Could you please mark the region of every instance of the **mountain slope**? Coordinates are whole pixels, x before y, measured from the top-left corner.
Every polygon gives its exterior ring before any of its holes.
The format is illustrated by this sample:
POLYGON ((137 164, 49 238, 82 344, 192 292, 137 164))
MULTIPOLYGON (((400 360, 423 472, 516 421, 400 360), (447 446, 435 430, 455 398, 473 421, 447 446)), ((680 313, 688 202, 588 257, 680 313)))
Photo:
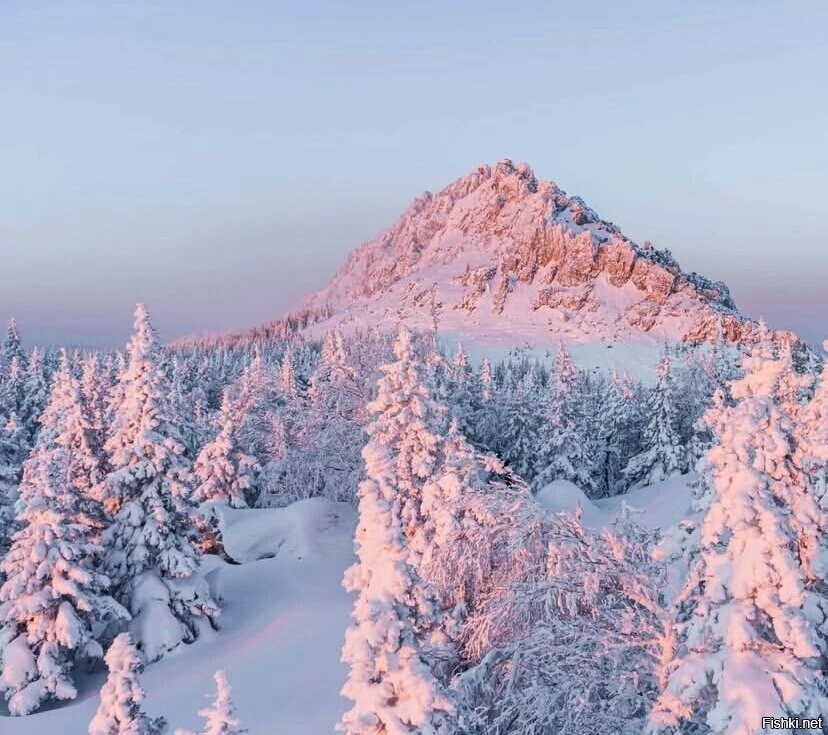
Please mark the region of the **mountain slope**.
POLYGON ((553 337, 567 341, 713 341, 721 335, 733 342, 749 341, 755 324, 738 312, 726 285, 693 273, 684 273, 670 253, 632 243, 612 224, 601 219, 579 197, 569 197, 551 181, 537 181, 529 165, 503 161, 493 166, 483 166, 434 195, 427 193, 414 200, 397 222, 377 239, 354 250, 326 288, 311 297, 304 305, 307 312, 325 314, 314 332, 336 325, 345 329, 371 324, 395 324, 401 319, 415 326, 428 326, 436 320, 440 330, 479 340, 535 344, 553 337))

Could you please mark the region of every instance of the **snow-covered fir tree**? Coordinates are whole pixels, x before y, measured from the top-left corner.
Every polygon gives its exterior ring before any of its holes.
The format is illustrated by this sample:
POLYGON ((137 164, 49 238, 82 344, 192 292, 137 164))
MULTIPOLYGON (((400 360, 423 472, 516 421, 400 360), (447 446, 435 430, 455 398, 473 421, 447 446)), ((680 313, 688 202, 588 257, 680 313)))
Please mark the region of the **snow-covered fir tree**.
POLYGON ((595 481, 601 494, 611 496, 624 492, 627 486, 623 471, 630 459, 638 453, 641 424, 641 414, 636 386, 628 374, 613 373, 602 387, 601 401, 595 413, 594 441, 596 448, 596 461, 594 467, 595 481))
POLYGON ((50 392, 49 377, 51 366, 47 364, 46 355, 36 346, 30 353, 23 385, 23 398, 18 413, 18 419, 25 432, 26 438, 30 446, 33 446, 40 427, 40 418, 48 400, 50 392))
POLYGON ((152 718, 143 711, 145 695, 139 678, 144 668, 141 655, 133 643, 128 633, 121 633, 115 639, 107 651, 105 659, 109 672, 107 679, 101 690, 99 707, 89 724, 88 735, 162 735, 166 729, 166 720, 162 717, 152 718))
POLYGON ((764 341, 743 362, 745 377, 732 383, 733 406, 720 394, 705 418, 715 437, 702 486, 694 503, 703 518, 698 524, 686 522, 670 535, 666 550, 679 550, 690 562, 690 572, 677 602, 674 633, 665 646, 661 693, 651 716, 652 733, 710 733, 714 735, 747 735, 761 731, 761 717, 828 717, 828 683, 825 679, 826 643, 825 621, 828 616, 826 517, 792 459, 797 441, 791 416, 778 404, 780 382, 785 372, 784 362, 775 358, 772 345, 764 341))
POLYGON ((642 440, 643 450, 631 459, 624 470, 624 474, 631 486, 642 486, 662 481, 685 470, 686 453, 680 443, 676 427, 676 413, 674 408, 671 375, 671 363, 669 357, 664 356, 659 363, 657 373, 658 378, 655 386, 648 396, 643 411, 646 422, 644 426, 642 440))
POLYGON ((71 673, 77 661, 103 656, 97 637, 110 622, 128 619, 128 612, 107 594, 111 581, 100 572, 102 550, 94 541, 97 531, 93 500, 88 496, 97 463, 89 455, 87 441, 88 428, 83 415, 78 388, 65 355, 54 379, 50 401, 43 415, 43 427, 36 446, 24 465, 17 520, 20 529, 14 534, 10 550, 1 564, 5 581, 0 590, 0 687, 8 700, 11 714, 27 715, 49 699, 71 699, 77 696, 71 673))
POLYGON ((17 323, 15 319, 11 318, 8 323, 6 333, 0 351, 0 382, 5 382, 8 378, 10 369, 13 362, 17 361, 22 371, 25 371, 27 360, 23 343, 17 323))
POLYGON ((257 460, 243 451, 239 442, 240 425, 243 417, 242 409, 232 395, 230 389, 226 388, 224 392, 221 407, 216 420, 218 432, 213 440, 204 445, 194 464, 194 470, 198 483, 194 493, 195 500, 200 503, 211 503, 225 505, 235 508, 248 507, 254 489, 259 466, 257 460))
POLYGON ((537 449, 538 474, 531 481, 536 491, 553 481, 561 479, 574 483, 589 496, 594 496, 596 485, 594 478, 594 451, 587 433, 584 412, 584 396, 581 390, 578 373, 567 350, 561 344, 556 357, 556 370, 546 401, 547 420, 541 429, 537 449))
MULTIPOLYGON (((811 398, 798 415, 799 443, 797 449, 796 460, 812 492, 824 510, 828 511, 828 355, 826 355, 821 375, 818 379, 811 398)), ((823 345, 828 354, 828 340, 823 345)))
POLYGON ((150 662, 183 642, 193 641, 203 623, 211 623, 218 610, 200 570, 199 539, 193 520, 197 512, 192 496, 194 478, 169 405, 169 384, 159 365, 159 347, 145 307, 139 303, 135 313, 135 332, 127 348, 128 360, 120 380, 122 399, 113 419, 112 432, 105 445, 110 471, 99 486, 98 494, 111 516, 111 522, 105 532, 106 569, 113 582, 116 596, 134 616, 131 628, 136 643, 150 662))
POLYGON ((83 359, 80 383, 80 390, 85 413, 89 424, 89 440, 95 454, 103 460, 104 455, 103 448, 106 432, 107 398, 112 386, 97 354, 92 353, 83 359))
POLYGON ((535 373, 527 372, 510 388, 504 386, 493 406, 493 414, 488 425, 492 434, 486 443, 489 448, 509 465, 509 467, 531 483, 540 471, 538 449, 546 422, 546 417, 543 402, 537 399, 543 389, 537 380, 535 373))
POLYGON ((244 452, 240 446, 239 435, 243 416, 241 408, 233 396, 228 386, 224 392, 222 403, 216 422, 218 430, 217 436, 203 446, 192 467, 198 483, 192 496, 200 505, 198 526, 202 539, 199 545, 204 553, 223 553, 222 527, 221 507, 246 508, 255 496, 256 481, 261 468, 255 458, 244 452))
POLYGON ((395 349, 397 361, 384 367, 376 400, 369 406, 374 418, 368 430, 369 440, 363 452, 367 477, 359 486, 359 523, 356 534, 357 563, 346 572, 345 587, 358 595, 353 610, 354 625, 346 632, 343 660, 351 668, 342 694, 353 701, 353 707, 343 715, 338 728, 349 735, 366 735, 451 732, 449 722, 452 705, 447 691, 435 674, 431 664, 430 636, 441 624, 439 599, 417 573, 408 544, 419 523, 422 486, 434 469, 438 439, 429 429, 428 423, 435 410, 423 381, 423 372, 407 331, 401 330, 395 349))
POLYGON ((241 735, 249 731, 241 726, 241 722, 236 714, 236 710, 232 697, 232 690, 225 672, 220 670, 215 672, 214 677, 216 685, 216 694, 213 704, 199 711, 199 715, 204 719, 203 728, 197 733, 187 730, 177 729, 174 735, 241 735))
POLYGON ((460 432, 465 436, 471 436, 475 430, 475 416, 480 397, 480 390, 477 379, 466 352, 462 344, 458 344, 451 361, 448 374, 449 380, 446 400, 451 409, 452 415, 457 419, 460 432))
POLYGON ((335 500, 354 501, 362 470, 360 454, 364 441, 364 426, 367 421, 365 407, 370 397, 366 379, 371 375, 361 376, 351 363, 343 337, 337 330, 326 333, 322 346, 321 360, 311 375, 303 421, 290 420, 284 428, 292 427, 294 446, 298 443, 299 452, 292 452, 282 467, 283 474, 292 476, 315 494, 335 500))
MULTIPOLYGON (((18 496, 18 487, 21 478, 23 465, 28 449, 23 430, 18 423, 16 417, 13 413, 0 427, 0 562, 8 550, 15 527, 15 506, 18 496)), ((0 567, 0 584, 4 578, 0 567)))

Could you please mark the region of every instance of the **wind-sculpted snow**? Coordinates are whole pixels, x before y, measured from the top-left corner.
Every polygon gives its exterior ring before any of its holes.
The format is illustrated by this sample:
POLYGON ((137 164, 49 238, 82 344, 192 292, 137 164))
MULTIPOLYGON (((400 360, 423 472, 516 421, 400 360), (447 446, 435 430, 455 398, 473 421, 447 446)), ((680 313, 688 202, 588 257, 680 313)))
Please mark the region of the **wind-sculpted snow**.
POLYGON ((753 341, 755 324, 738 312, 726 284, 683 271, 670 252, 632 242, 613 224, 603 220, 578 197, 571 197, 550 181, 538 181, 529 166, 508 161, 481 167, 435 194, 426 193, 414 200, 396 223, 374 240, 353 251, 327 287, 310 298, 304 309, 332 313, 315 331, 337 323, 344 328, 398 323, 401 319, 413 326, 429 326, 436 320, 441 331, 454 331, 467 338, 479 337, 488 342, 541 343, 553 335, 570 342, 657 339, 698 343, 723 337, 732 342, 753 341))

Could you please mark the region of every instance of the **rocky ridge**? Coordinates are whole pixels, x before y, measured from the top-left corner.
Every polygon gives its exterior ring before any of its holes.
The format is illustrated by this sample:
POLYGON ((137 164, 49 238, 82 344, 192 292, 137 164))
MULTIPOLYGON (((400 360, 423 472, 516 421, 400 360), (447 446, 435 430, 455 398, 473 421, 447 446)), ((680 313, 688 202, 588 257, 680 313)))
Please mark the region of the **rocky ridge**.
POLYGON ((537 337, 564 332, 572 340, 656 338, 697 343, 724 338, 733 342, 751 342, 758 326, 738 311, 726 285, 695 273, 685 273, 669 251, 641 246, 626 238, 616 226, 602 219, 578 197, 570 197, 553 182, 538 180, 529 166, 505 160, 491 166, 482 166, 435 194, 426 193, 414 200, 395 224, 376 239, 354 250, 326 288, 311 297, 304 306, 334 314, 325 324, 347 325, 437 319, 440 326, 461 333, 481 329, 513 328, 526 321, 526 334, 537 337))

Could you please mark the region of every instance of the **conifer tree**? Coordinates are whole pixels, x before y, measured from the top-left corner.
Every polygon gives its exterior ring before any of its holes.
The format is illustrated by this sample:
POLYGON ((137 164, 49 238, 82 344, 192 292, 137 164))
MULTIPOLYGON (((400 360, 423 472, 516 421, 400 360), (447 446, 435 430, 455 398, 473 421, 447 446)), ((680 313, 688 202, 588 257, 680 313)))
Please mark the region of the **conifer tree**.
POLYGON ((476 383, 476 377, 470 363, 469 358, 462 344, 458 344, 449 367, 449 389, 447 399, 453 414, 457 419, 460 432, 465 436, 473 436, 475 427, 474 417, 479 400, 478 396, 479 392, 476 383))
POLYGON ((532 486, 536 490, 555 480, 562 479, 576 484, 589 496, 594 495, 595 485, 592 475, 592 449, 586 431, 583 405, 584 397, 580 389, 579 378, 576 368, 567 350, 561 345, 556 356, 557 369, 546 404, 547 420, 540 430, 537 449, 538 474, 532 480, 532 486))
MULTIPOLYGON (((823 509, 828 511, 828 356, 825 357, 821 375, 818 379, 812 398, 802 409, 798 422, 800 442, 797 451, 796 459, 812 492, 823 509)), ((824 349, 828 353, 828 340, 824 344, 824 349)))
MULTIPOLYGON (((16 415, 12 414, 10 418, 0 428, 0 562, 8 550, 15 527, 15 506, 18 496, 18 486, 21 479, 23 462, 28 451, 22 429, 17 422, 16 415)), ((3 580, 2 568, 0 566, 0 584, 3 580)))
POLYGON ((746 376, 732 384, 733 407, 720 394, 706 418, 715 438, 703 484, 694 504, 703 517, 698 525, 687 523, 672 535, 690 562, 690 573, 678 599, 674 635, 666 647, 662 690, 651 717, 651 731, 661 733, 709 732, 715 735, 744 735, 761 731, 761 717, 828 717, 824 671, 827 651, 824 623, 828 614, 826 518, 792 460, 796 440, 793 422, 777 401, 785 362, 774 358, 770 344, 762 342, 743 363, 746 376))
POLYGON ((255 458, 245 453, 240 446, 239 439, 240 424, 243 419, 240 408, 232 396, 230 389, 226 388, 224 392, 220 411, 216 421, 218 429, 216 437, 202 448, 194 464, 194 472, 198 482, 193 498, 200 503, 210 503, 238 508, 249 507, 248 501, 255 486, 256 476, 260 468, 255 458))
POLYGON ((241 727, 241 723, 236 715, 235 706, 232 699, 232 690, 224 671, 215 671, 214 677, 216 684, 216 695, 212 706, 200 710, 199 714, 204 720, 204 725, 198 734, 183 730, 177 730, 175 735, 241 735, 249 731, 241 727))
POLYGON ((99 706, 89 725, 88 735, 162 735, 166 727, 164 718, 151 718, 141 709, 146 695, 139 681, 143 668, 141 655, 134 645, 128 633, 122 633, 117 636, 108 650, 105 659, 109 672, 108 678, 102 688, 99 706))
POLYGON ((440 625, 439 602, 430 587, 418 577, 416 560, 420 557, 408 547, 420 521, 421 490, 435 468, 438 439, 427 427, 435 409, 423 381, 422 369, 413 350, 410 333, 402 330, 395 348, 397 361, 384 367, 376 400, 369 406, 374 418, 368 430, 370 439, 363 452, 367 477, 360 485, 360 518, 356 537, 358 561, 346 574, 344 585, 358 595, 353 611, 354 625, 347 631, 342 660, 350 666, 349 677, 341 693, 355 703, 340 721, 339 729, 349 735, 363 735, 448 732, 446 725, 452 705, 445 688, 436 677, 429 662, 428 643, 430 634, 440 625))
POLYGON ((15 319, 13 318, 8 321, 6 334, 0 352, 0 383, 8 378, 9 371, 13 362, 17 361, 22 372, 25 372, 26 366, 26 354, 23 346, 23 342, 15 319))
POLYGON ((481 388, 481 402, 486 403, 492 399, 494 392, 494 377, 491 364, 488 358, 484 358, 481 363, 479 374, 479 381, 481 388))
POLYGON ((531 484, 540 471, 538 450, 545 422, 543 402, 536 399, 541 389, 531 373, 526 373, 511 389, 507 389, 500 395, 490 427, 492 436, 487 445, 517 473, 531 484))
POLYGON ((113 581, 117 598, 129 608, 134 618, 132 628, 136 643, 150 662, 183 642, 195 639, 202 622, 211 622, 218 610, 199 571, 198 535, 193 521, 197 510, 192 497, 193 476, 169 404, 169 384, 159 365, 159 347, 145 307, 139 303, 135 313, 135 332, 127 348, 128 361, 121 379, 121 403, 113 419, 112 433, 105 446, 110 471, 101 484, 98 493, 112 519, 104 535, 107 571, 113 581))
POLYGON ((103 461, 104 456, 103 447, 106 431, 107 397, 112 388, 108 380, 98 355, 93 353, 83 360, 80 384, 80 391, 83 405, 89 426, 89 440, 94 453, 103 461))
POLYGON ((201 504, 198 526, 202 536, 201 551, 209 553, 223 553, 220 507, 245 508, 253 498, 258 474, 261 469, 255 458, 245 453, 239 445, 239 434, 241 417, 239 408, 228 386, 224 392, 221 409, 217 418, 218 433, 213 440, 205 444, 195 461, 193 468, 198 483, 193 494, 195 501, 201 504))
POLYGON ((95 543, 94 504, 88 494, 96 462, 89 456, 79 392, 65 355, 53 382, 52 395, 43 416, 43 429, 34 450, 24 465, 17 521, 20 528, 13 536, 11 547, 1 565, 6 580, 0 590, 0 625, 5 646, 0 643, 0 660, 6 663, 0 674, 0 688, 5 692, 11 714, 24 715, 36 709, 47 699, 73 699, 76 695, 71 673, 77 659, 100 657, 103 652, 95 636, 110 622, 129 618, 128 613, 108 595, 110 580, 98 571, 102 551, 95 543))
POLYGON ((657 372, 658 378, 646 401, 644 411, 646 422, 643 433, 643 450, 637 455, 631 458, 623 472, 631 486, 643 486, 662 481, 684 470, 684 452, 680 444, 676 428, 676 414, 672 399, 671 374, 671 365, 669 357, 665 356, 660 361, 657 372))
POLYGON ((50 391, 48 373, 49 369, 46 363, 46 357, 40 349, 35 347, 31 352, 23 381, 23 395, 18 414, 18 419, 24 431, 26 439, 30 446, 33 446, 40 427, 40 417, 49 399, 50 391))
POLYGON ((307 397, 307 404, 303 414, 305 420, 293 426, 293 438, 299 449, 282 467, 283 474, 292 476, 315 493, 334 500, 354 501, 361 473, 360 451, 364 444, 363 429, 368 392, 356 371, 350 363, 342 335, 336 330, 327 333, 323 342, 321 360, 311 376, 307 397))

